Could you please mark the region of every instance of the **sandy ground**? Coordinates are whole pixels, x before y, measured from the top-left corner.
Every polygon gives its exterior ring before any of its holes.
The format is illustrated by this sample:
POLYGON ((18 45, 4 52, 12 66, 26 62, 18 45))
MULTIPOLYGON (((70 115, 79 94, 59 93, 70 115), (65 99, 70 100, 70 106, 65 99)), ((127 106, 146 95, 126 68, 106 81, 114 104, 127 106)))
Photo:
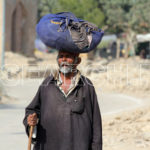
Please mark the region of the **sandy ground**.
MULTIPOLYGON (((140 107, 129 110, 123 109, 117 113, 112 114, 112 113, 102 115, 103 123, 103 140, 104 150, 150 150, 150 69, 149 71, 150 65, 150 61, 146 60, 141 60, 137 57, 126 59, 121 59, 109 62, 104 59, 99 59, 92 61, 85 62, 84 58, 82 63, 79 67, 82 73, 87 76, 91 79, 98 93, 120 93, 126 95, 132 96, 136 99, 142 99, 145 105, 141 105, 140 107)), ((54 63, 57 54, 52 55, 42 54, 36 54, 36 58, 28 58, 15 54, 10 53, 6 53, 6 61, 8 65, 7 70, 4 74, 3 72, 1 77, 4 79, 8 78, 27 78, 26 74, 28 71, 28 67, 21 69, 22 65, 27 66, 33 66, 32 70, 39 67, 43 65, 43 66, 52 64, 54 66, 56 62, 54 63), (17 64, 17 68, 11 66, 17 64), (20 61, 22 61, 22 64, 20 64, 20 61), (19 63, 21 67, 18 67, 19 63)), ((9 102, 8 98, 3 98, 7 100, 0 101, 4 103, 9 102)), ((114 107, 116 101, 110 106, 114 107)))
MULTIPOLYGON (((127 104, 127 100, 130 98, 124 97, 126 101, 121 102, 122 98, 116 101, 119 95, 115 96, 107 93, 102 96, 98 95, 98 99, 99 99, 102 116, 103 132, 103 150, 134 150, 132 149, 140 150, 150 150, 150 106, 141 105, 137 105, 134 109, 134 107, 129 109, 130 103, 136 105, 136 102, 132 103, 129 101, 127 104), (113 98, 110 99, 108 98, 108 94, 113 98), (117 109, 120 112, 116 112, 117 109), (117 102, 117 104, 114 103, 117 102)), ((0 132, 1 136, 0 139, 0 143, 2 150, 6 150, 11 148, 13 150, 18 150, 20 149, 25 150, 27 147, 27 137, 25 134, 24 128, 22 124, 22 118, 23 120, 25 106, 27 106, 34 94, 38 86, 38 81, 35 87, 33 83, 29 88, 27 85, 25 85, 19 87, 9 88, 9 93, 11 97, 18 96, 13 99, 9 97, 3 97, 0 106, 0 118, 4 121, 0 125, 1 130, 0 132), (19 94, 16 94, 16 90, 17 92, 19 94), (26 93, 23 91, 28 91, 26 93), (19 142, 19 144, 15 144, 19 142)))
POLYGON ((127 112, 123 112, 114 116, 115 115, 105 116, 103 118, 103 129, 104 149, 107 150, 134 150, 132 149, 139 150, 149 150, 150 148, 150 106, 148 107, 139 108, 133 111, 127 112))

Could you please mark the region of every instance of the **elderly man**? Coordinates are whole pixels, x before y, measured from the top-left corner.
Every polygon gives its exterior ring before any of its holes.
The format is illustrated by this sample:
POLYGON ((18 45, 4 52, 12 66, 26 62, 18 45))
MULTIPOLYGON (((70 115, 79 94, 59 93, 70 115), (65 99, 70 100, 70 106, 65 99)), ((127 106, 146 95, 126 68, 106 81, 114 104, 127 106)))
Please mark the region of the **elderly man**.
POLYGON ((93 86, 90 80, 82 75, 77 69, 78 64, 82 61, 78 54, 68 52, 64 51, 59 51, 58 55, 57 60, 59 66, 59 70, 56 74, 45 79, 40 86, 36 95, 31 103, 27 106, 24 121, 23 121, 26 128, 27 135, 28 134, 30 126, 35 126, 37 129, 37 135, 35 139, 36 142, 34 146, 34 150, 102 150, 102 130, 101 117, 96 94, 93 86))

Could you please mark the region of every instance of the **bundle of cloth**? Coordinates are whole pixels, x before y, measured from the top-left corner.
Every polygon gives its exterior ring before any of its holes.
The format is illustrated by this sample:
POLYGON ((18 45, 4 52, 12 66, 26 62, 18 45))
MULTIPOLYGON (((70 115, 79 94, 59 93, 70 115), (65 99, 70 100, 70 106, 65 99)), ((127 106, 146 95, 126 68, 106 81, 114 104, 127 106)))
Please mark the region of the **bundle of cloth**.
POLYGON ((73 13, 69 12, 59 12, 61 13, 53 14, 48 14, 42 17, 36 27, 36 30, 39 37, 47 46, 58 50, 62 50, 71 52, 76 53, 86 53, 94 49, 100 43, 102 38, 104 34, 105 33, 94 24, 87 21, 85 21, 76 17, 73 13))

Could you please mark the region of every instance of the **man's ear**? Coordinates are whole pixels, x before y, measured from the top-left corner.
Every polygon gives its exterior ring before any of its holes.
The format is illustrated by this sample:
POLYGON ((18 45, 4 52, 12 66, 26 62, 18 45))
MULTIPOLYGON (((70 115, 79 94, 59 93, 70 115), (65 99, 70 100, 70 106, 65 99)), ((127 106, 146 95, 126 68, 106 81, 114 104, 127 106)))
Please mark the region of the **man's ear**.
POLYGON ((78 57, 78 61, 77 64, 80 64, 81 62, 81 57, 78 57))

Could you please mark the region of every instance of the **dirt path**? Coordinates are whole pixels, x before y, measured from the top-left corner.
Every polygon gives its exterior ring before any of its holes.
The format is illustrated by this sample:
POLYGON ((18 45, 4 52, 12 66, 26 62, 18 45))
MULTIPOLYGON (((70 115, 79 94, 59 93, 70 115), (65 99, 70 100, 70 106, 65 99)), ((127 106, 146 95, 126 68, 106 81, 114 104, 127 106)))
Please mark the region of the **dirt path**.
MULTIPOLYGON (((10 97, 14 97, 18 100, 14 101, 12 100, 13 103, 1 104, 0 105, 0 116, 1 120, 0 127, 0 144, 1 150, 9 150, 7 149, 14 150, 26 150, 27 148, 27 138, 24 131, 24 127, 22 123, 22 122, 24 115, 24 110, 25 108, 29 103, 35 94, 38 88, 38 87, 42 81, 41 79, 35 80, 20 80, 4 83, 7 88, 6 92, 10 97)), ((119 112, 131 110, 131 109, 143 106, 144 102, 145 101, 124 95, 118 94, 103 93, 97 89, 98 97, 101 110, 103 116, 107 115, 108 116, 115 114, 119 112)), ((110 149, 106 141, 104 140, 105 141, 105 145, 104 150, 110 149)), ((107 133, 107 129, 105 128, 104 130, 106 134, 107 133)), ((105 125, 107 126, 105 127, 109 127, 109 123, 105 125)))

